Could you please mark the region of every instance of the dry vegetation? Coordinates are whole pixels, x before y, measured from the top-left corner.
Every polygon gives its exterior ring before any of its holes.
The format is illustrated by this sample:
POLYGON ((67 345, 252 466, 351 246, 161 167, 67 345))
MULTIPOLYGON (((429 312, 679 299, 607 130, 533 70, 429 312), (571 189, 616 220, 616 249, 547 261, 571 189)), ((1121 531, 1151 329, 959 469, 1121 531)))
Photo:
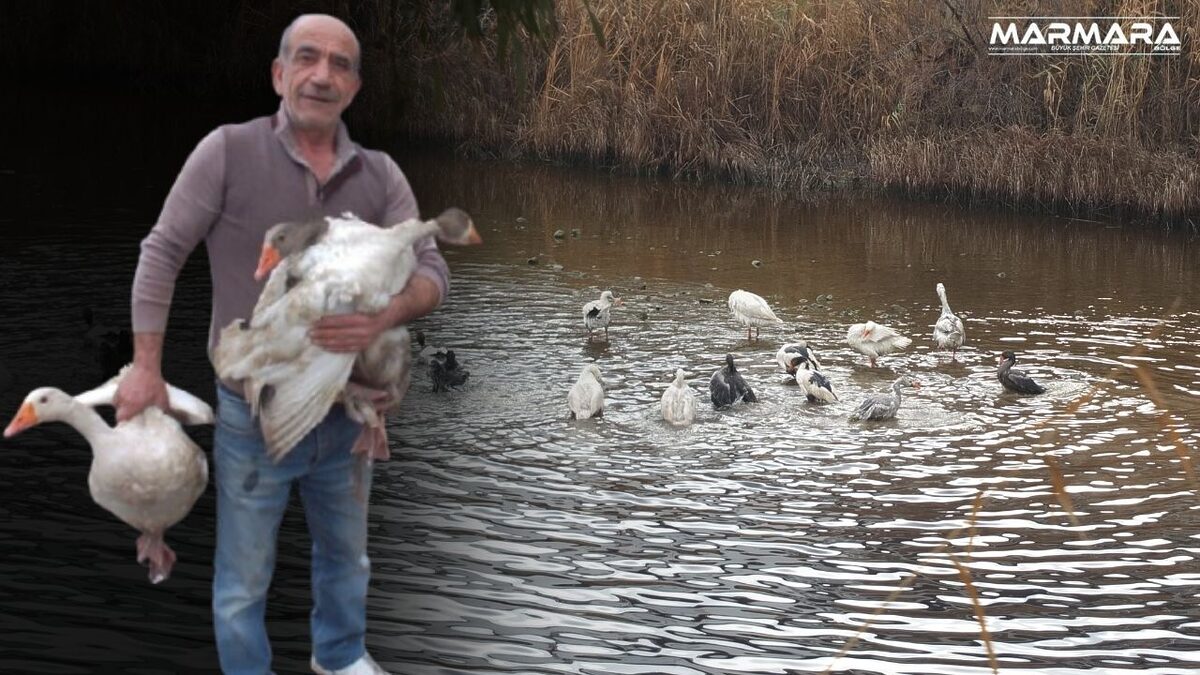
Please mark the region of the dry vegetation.
POLYGON ((406 105, 399 123, 418 136, 446 139, 486 152, 594 164, 639 172, 665 172, 680 177, 720 177, 799 191, 859 184, 937 196, 957 196, 1048 208, 1076 214, 1106 212, 1161 220, 1170 224, 1200 222, 1197 158, 1198 57, 1189 48, 1200 14, 1197 2, 1080 2, 1063 9, 1054 3, 892 0, 781 2, 777 0, 590 0, 605 42, 599 42, 583 0, 558 2, 559 32, 542 48, 532 43, 501 63, 493 43, 460 41, 449 13, 437 3, 402 11, 400 44, 388 50, 395 71, 390 90, 405 92, 406 105), (985 54, 990 14, 1180 15, 1174 25, 1185 45, 1182 57, 1000 58, 985 54))

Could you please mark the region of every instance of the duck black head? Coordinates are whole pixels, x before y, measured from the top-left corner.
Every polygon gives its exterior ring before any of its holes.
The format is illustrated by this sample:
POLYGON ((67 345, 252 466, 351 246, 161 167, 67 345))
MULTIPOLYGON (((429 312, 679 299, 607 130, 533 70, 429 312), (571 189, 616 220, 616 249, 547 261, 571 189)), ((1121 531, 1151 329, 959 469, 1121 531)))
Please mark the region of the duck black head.
POLYGON ((726 354, 726 366, 731 373, 736 372, 736 368, 732 354, 726 354))
POLYGON ((1015 353, 1012 351, 1004 351, 998 359, 998 363, 1001 363, 1005 361, 1009 361, 1015 363, 1016 359, 1015 353))

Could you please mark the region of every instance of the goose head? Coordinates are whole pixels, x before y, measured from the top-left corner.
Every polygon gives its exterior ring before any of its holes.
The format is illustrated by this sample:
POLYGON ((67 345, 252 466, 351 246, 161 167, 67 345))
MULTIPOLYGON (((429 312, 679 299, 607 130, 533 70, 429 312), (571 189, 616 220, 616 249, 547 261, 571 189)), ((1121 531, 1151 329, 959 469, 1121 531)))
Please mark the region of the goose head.
POLYGON ((324 217, 316 220, 280 223, 269 229, 265 235, 258 265, 254 277, 256 281, 261 281, 286 257, 304 250, 316 243, 328 230, 330 224, 324 217))
POLYGON ((589 364, 582 369, 581 377, 591 376, 601 387, 605 386, 602 378, 600 369, 594 364, 589 364))
POLYGON ((682 388, 686 386, 686 382, 685 381, 687 374, 682 368, 678 368, 675 372, 673 383, 672 383, 674 387, 682 388))
POLYGON ((869 320, 861 324, 857 324, 851 327, 851 334, 856 334, 858 339, 862 340, 866 340, 870 339, 873 332, 879 326, 874 322, 869 320))
POLYGON ((908 387, 919 390, 921 386, 919 381, 913 377, 909 376, 902 376, 893 382, 893 389, 898 394, 900 389, 904 387, 908 387))
POLYGON ((59 421, 65 419, 76 404, 72 397, 59 389, 51 387, 43 387, 34 390, 26 397, 18 411, 4 432, 4 437, 9 438, 27 429, 44 422, 59 421))
POLYGON ((482 240, 469 215, 461 209, 456 207, 451 207, 442 212, 435 219, 438 229, 436 236, 439 241, 449 244, 462 246, 482 244, 482 240))
POLYGON ((601 293, 600 301, 605 305, 614 306, 620 306, 624 301, 620 298, 616 298, 610 289, 601 293))

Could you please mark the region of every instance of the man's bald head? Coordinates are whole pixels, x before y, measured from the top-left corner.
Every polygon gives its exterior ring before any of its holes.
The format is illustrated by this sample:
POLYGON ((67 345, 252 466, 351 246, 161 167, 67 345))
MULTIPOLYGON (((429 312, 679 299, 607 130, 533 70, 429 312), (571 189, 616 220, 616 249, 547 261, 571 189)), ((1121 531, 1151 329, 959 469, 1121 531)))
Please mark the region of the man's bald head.
POLYGON ((324 28, 331 30, 342 30, 348 35, 354 46, 353 67, 356 74, 360 69, 361 55, 360 46, 356 36, 349 26, 336 17, 324 14, 304 14, 295 18, 285 29, 281 38, 278 57, 286 62, 290 55, 292 35, 302 25, 324 24, 324 28))

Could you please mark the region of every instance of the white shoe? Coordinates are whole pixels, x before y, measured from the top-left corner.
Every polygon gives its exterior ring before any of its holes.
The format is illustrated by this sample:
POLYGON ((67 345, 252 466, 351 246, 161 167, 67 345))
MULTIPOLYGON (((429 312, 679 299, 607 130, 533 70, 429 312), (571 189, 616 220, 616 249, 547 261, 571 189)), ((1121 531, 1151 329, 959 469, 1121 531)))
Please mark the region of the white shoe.
POLYGON ((319 665, 314 655, 310 661, 310 666, 313 672, 319 675, 388 675, 390 674, 377 664, 369 654, 365 654, 354 662, 343 668, 332 670, 326 669, 319 665))

